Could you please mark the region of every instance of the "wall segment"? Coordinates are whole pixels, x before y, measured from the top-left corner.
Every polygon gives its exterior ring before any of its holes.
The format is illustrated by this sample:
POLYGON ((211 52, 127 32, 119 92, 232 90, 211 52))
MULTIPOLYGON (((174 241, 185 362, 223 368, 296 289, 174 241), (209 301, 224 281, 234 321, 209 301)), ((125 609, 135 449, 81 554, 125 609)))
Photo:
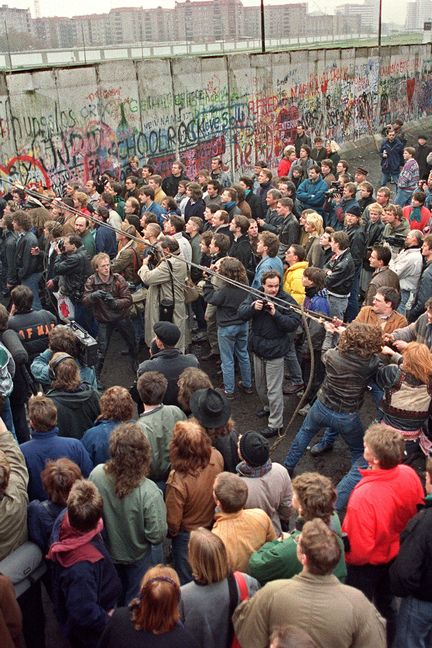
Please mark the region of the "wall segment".
POLYGON ((183 58, 103 63, 90 67, 60 69, 0 75, 0 176, 10 174, 26 184, 32 179, 51 183, 55 189, 61 189, 67 181, 91 177, 108 169, 115 169, 122 177, 130 155, 136 155, 143 162, 151 161, 163 175, 177 155, 185 162, 189 177, 194 177, 200 168, 209 168, 212 155, 222 154, 235 176, 251 170, 256 159, 266 159, 270 167, 276 167, 283 148, 293 138, 297 119, 303 119, 312 133, 331 137, 341 144, 378 131, 382 125, 398 117, 408 122, 432 114, 432 58, 430 45, 382 48, 380 60, 376 49, 320 50, 262 54, 241 54, 218 57, 183 58))

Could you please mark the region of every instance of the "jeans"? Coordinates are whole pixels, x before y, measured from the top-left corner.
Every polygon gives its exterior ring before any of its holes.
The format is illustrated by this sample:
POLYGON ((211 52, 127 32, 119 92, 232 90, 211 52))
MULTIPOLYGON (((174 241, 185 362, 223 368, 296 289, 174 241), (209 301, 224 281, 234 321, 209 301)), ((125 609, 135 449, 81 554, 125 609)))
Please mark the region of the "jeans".
MULTIPOLYGON (((387 621, 387 630, 388 646, 391 646, 395 630, 395 623, 396 613, 394 599, 390 589, 389 572, 391 563, 376 565, 369 564, 361 565, 347 565, 347 575, 346 584, 362 591, 367 598, 374 603, 378 611, 387 621)), ((406 643, 403 648, 418 648, 417 644, 410 644, 406 643)))
POLYGON ((384 389, 383 391, 373 379, 369 384, 368 387, 370 387, 371 393, 372 398, 377 408, 378 408, 382 400, 384 393, 384 389))
POLYGON ((337 494, 336 509, 338 513, 342 513, 347 506, 350 495, 354 488, 361 479, 362 476, 358 468, 367 469, 367 463, 362 454, 352 465, 347 474, 341 479, 337 485, 337 494))
POLYGON ((340 434, 349 447, 351 453, 353 465, 363 454, 363 427, 358 412, 348 413, 341 413, 333 411, 324 405, 317 399, 310 409, 304 422, 293 441, 284 462, 287 469, 293 470, 301 458, 310 442, 317 433, 324 427, 329 427, 336 433, 340 434))
POLYGON ((3 408, 1 414, 4 423, 8 431, 11 432, 15 439, 17 440, 13 419, 10 401, 9 396, 4 398, 3 408))
POLYGON ((192 574, 188 559, 188 544, 190 535, 190 531, 180 531, 172 540, 172 547, 173 565, 180 579, 181 585, 185 584, 192 581, 192 574))
POLYGON ((348 305, 348 296, 342 296, 338 297, 328 294, 328 300, 330 311, 330 315, 339 319, 343 320, 345 315, 346 310, 348 305))
POLYGON ((408 190, 398 189, 394 199, 394 204, 401 205, 399 206, 403 207, 409 204, 412 196, 413 192, 412 190, 408 190))
POLYGON ((137 350, 132 323, 129 317, 128 318, 106 323, 99 322, 98 339, 98 352, 97 373, 99 377, 103 367, 105 357, 113 331, 117 330, 126 342, 132 359, 136 359, 135 357, 137 350))
POLYGON ((285 356, 285 362, 290 378, 291 382, 295 385, 299 385, 303 384, 303 380, 302 371, 299 363, 294 341, 292 335, 289 335, 289 348, 285 356))
POLYGON ((42 274, 41 272, 36 272, 21 280, 22 285, 24 285, 31 289, 33 294, 33 304, 32 306, 34 310, 41 310, 42 306, 39 294, 39 282, 41 278, 42 274))
POLYGON ((96 337, 98 333, 98 326, 96 321, 92 313, 80 302, 76 302, 72 300, 74 306, 75 312, 75 321, 83 328, 93 337, 96 337))
POLYGON ((359 288, 360 282, 361 266, 355 270, 355 272, 351 287, 350 295, 348 301, 346 312, 346 321, 350 322, 355 319, 358 314, 359 310, 359 288))
POLYGON ((283 412, 284 406, 283 395, 284 357, 273 359, 265 359, 253 354, 253 361, 255 377, 255 385, 259 398, 265 409, 269 410, 268 426, 274 429, 278 429, 282 427, 283 423, 283 412))
POLYGON ((406 313, 406 306, 410 297, 411 293, 411 291, 406 289, 401 289, 400 292, 400 303, 397 309, 397 312, 403 315, 407 314, 406 313))
POLYGON ((417 648, 430 648, 432 645, 432 602, 418 599, 411 596, 402 599, 398 615, 396 621, 396 634, 392 648, 410 648, 411 646, 417 648))
POLYGON ((115 563, 115 567, 122 585, 122 590, 121 599, 118 603, 122 606, 127 605, 132 599, 138 595, 142 578, 148 569, 153 566, 151 549, 149 549, 143 557, 134 563, 126 564, 115 563))
POLYGON ((385 186, 388 182, 392 182, 396 185, 399 178, 400 172, 401 171, 397 171, 392 173, 388 173, 382 172, 381 182, 381 186, 385 186))
POLYGON ((232 394, 235 390, 235 357, 238 361, 243 384, 246 388, 250 388, 252 384, 251 368, 248 350, 248 323, 218 327, 218 342, 221 358, 221 362, 225 391, 232 394))

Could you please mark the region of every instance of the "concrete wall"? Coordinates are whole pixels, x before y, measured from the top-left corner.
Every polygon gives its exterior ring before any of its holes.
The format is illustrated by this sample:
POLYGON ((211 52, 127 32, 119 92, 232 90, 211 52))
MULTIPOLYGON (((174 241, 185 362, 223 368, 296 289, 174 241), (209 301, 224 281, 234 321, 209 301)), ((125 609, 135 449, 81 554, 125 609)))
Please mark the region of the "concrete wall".
POLYGON ((265 54, 239 54, 220 57, 165 59, 104 63, 90 67, 5 74, 0 75, 0 184, 2 175, 16 176, 23 183, 40 179, 58 189, 71 180, 84 180, 108 169, 116 168, 122 177, 129 157, 136 154, 142 162, 151 162, 162 175, 169 170, 172 161, 178 156, 185 162, 189 177, 194 177, 200 168, 209 168, 212 155, 222 154, 235 176, 251 171, 256 159, 265 159, 270 167, 276 167, 284 146, 293 139, 297 119, 303 119, 312 135, 319 134, 347 143, 378 131, 382 125, 398 117, 407 122, 432 114, 432 57, 430 44, 381 49, 381 59, 376 49, 320 50, 265 54))

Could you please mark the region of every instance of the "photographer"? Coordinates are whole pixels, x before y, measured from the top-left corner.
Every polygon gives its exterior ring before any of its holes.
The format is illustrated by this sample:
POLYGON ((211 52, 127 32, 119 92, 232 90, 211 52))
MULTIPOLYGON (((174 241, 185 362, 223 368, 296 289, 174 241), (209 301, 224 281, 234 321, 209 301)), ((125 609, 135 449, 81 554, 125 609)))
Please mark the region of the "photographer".
POLYGON ((243 321, 252 320, 250 340, 250 348, 252 352, 256 387, 258 395, 263 405, 263 409, 256 412, 258 417, 268 416, 268 427, 260 433, 267 438, 277 435, 283 426, 283 398, 284 358, 289 348, 290 338, 287 334, 296 330, 300 322, 300 317, 296 311, 289 309, 290 304, 297 305, 294 299, 281 289, 281 278, 278 272, 271 270, 263 274, 262 281, 262 298, 258 299, 252 294, 239 306, 238 314, 243 321), (287 303, 284 308, 272 302, 272 297, 287 303))
POLYGON ((339 230, 343 229, 346 211, 347 212, 354 206, 359 207, 356 197, 357 186, 352 182, 348 182, 342 187, 338 186, 334 182, 327 194, 327 208, 324 210, 329 212, 326 224, 332 226, 335 230, 339 230))
POLYGON ((81 382, 96 390, 97 384, 94 368, 83 364, 80 360, 81 354, 81 348, 80 341, 76 334, 68 327, 64 325, 58 325, 49 332, 48 337, 49 348, 35 358, 32 363, 30 369, 34 378, 45 387, 51 384, 51 378, 49 374, 49 363, 55 353, 62 353, 67 354, 76 360, 80 370, 81 382))
POLYGON ((175 346, 183 352, 185 347, 186 311, 184 297, 184 289, 187 273, 187 264, 180 258, 180 250, 178 241, 172 237, 163 237, 160 241, 162 259, 154 270, 150 270, 149 264, 153 258, 148 256, 144 258, 142 266, 138 273, 142 281, 148 288, 145 310, 145 341, 149 348, 154 337, 153 326, 165 317, 169 317, 171 321, 179 327, 181 335, 175 346), (166 305, 166 313, 162 314, 163 301, 166 305))
POLYGON ((398 205, 389 204, 384 210, 384 219, 386 223, 382 236, 383 241, 391 248, 392 254, 392 258, 395 258, 404 246, 406 237, 410 229, 408 221, 403 216, 402 208, 398 205))
POLYGON ((75 312, 70 319, 74 319, 83 327, 91 333, 95 331, 91 321, 91 317, 84 307, 82 303, 85 282, 87 278, 91 273, 89 258, 80 238, 77 234, 66 236, 58 241, 54 245, 54 249, 58 255, 54 262, 55 283, 58 283, 59 291, 60 295, 69 298, 72 303, 75 312))
POLYGON ((96 372, 99 377, 103 367, 105 357, 111 336, 114 328, 120 333, 126 342, 132 362, 133 369, 135 369, 136 357, 138 351, 134 335, 133 328, 129 315, 129 310, 132 303, 132 297, 126 280, 119 274, 111 271, 109 255, 100 252, 92 260, 92 266, 95 272, 87 280, 84 291, 83 304, 92 308, 94 316, 98 323, 98 358, 96 366, 96 372))

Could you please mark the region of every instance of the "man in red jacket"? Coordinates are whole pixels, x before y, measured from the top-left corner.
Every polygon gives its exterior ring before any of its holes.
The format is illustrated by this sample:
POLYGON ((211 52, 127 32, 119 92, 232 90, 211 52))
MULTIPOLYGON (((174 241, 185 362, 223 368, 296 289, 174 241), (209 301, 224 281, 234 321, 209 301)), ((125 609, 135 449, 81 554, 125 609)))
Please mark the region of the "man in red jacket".
POLYGON ((404 454, 404 443, 402 435, 396 430, 385 425, 375 424, 368 429, 364 438, 364 457, 368 464, 368 469, 360 471, 363 477, 354 489, 348 502, 347 511, 342 530, 347 533, 350 547, 346 555, 348 575, 346 583, 359 589, 375 604, 378 610, 387 620, 387 631, 390 646, 392 642, 395 625, 395 613, 389 581, 389 568, 399 552, 400 543, 399 536, 408 522, 417 512, 417 506, 424 501, 423 489, 419 478, 412 468, 401 464, 404 454))

